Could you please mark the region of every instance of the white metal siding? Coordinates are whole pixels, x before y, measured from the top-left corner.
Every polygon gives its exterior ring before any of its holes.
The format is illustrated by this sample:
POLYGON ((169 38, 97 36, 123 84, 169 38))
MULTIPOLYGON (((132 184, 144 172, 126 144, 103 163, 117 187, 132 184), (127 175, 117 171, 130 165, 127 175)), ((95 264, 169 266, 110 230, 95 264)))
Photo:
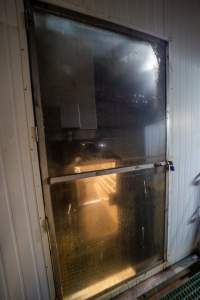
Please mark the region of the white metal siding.
POLYGON ((166 32, 171 41, 170 46, 170 81, 169 102, 171 122, 171 129, 170 134, 171 138, 169 146, 170 157, 174 160, 176 171, 171 177, 170 185, 171 193, 170 197, 169 224, 169 239, 168 252, 170 262, 174 262, 190 253, 194 246, 196 235, 197 226, 199 219, 200 193, 200 186, 194 186, 194 179, 200 172, 200 132, 199 128, 200 116, 200 39, 199 35, 200 21, 199 15, 200 7, 200 2, 197 0, 188 1, 166 0, 165 14, 166 32))
POLYGON ((20 52, 25 52, 21 45, 19 31, 19 23, 21 20, 21 15, 17 15, 17 9, 16 2, 12 0, 0 1, 0 102, 1 106, 0 111, 0 299, 11 299, 15 300, 30 299, 49 299, 49 291, 44 256, 44 251, 42 245, 42 235, 34 185, 31 152, 33 146, 29 137, 28 123, 31 118, 27 122, 27 115, 26 111, 28 104, 28 100, 25 96, 25 92, 30 91, 30 83, 26 84, 26 80, 22 71, 22 56, 20 52))
MULTIPOLYGON (((0 198, 0 299, 49 299, 49 295, 45 265, 50 266, 46 236, 41 230, 40 223, 44 216, 37 156, 35 146, 31 139, 31 128, 33 121, 26 42, 24 38, 24 27, 20 25, 22 8, 22 1, 6 0, 0 0, 0 107, 0 198)), ((198 222, 200 197, 200 187, 193 185, 194 178, 200 171, 200 132, 199 128, 200 112, 200 40, 199 36, 200 20, 199 16, 200 4, 198 0, 185 1, 180 0, 67 0, 46 0, 49 2, 79 11, 165 38, 169 37, 169 86, 168 93, 169 115, 169 159, 174 160, 176 171, 170 175, 169 212, 168 257, 170 263, 174 263, 190 253, 194 247, 195 236, 198 222)), ((52 281, 51 270, 47 273, 52 281)))

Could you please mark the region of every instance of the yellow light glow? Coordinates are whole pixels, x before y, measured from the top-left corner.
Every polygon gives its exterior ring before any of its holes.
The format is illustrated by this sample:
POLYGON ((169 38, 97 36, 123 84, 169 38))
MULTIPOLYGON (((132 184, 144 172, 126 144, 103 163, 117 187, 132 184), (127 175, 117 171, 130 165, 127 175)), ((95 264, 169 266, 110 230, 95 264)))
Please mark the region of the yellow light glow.
POLYGON ((96 162, 91 162, 80 165, 76 165, 74 168, 74 172, 77 173, 87 172, 96 170, 100 170, 114 168, 116 167, 116 163, 115 160, 109 160, 105 161, 105 160, 103 161, 96 162))
MULTIPOLYGON (((104 238, 108 236, 117 234, 119 227, 118 206, 111 201, 114 195, 117 191, 117 174, 107 174, 109 175, 97 176, 88 178, 80 179, 76 181, 76 192, 78 204, 81 209, 79 215, 81 230, 85 240, 89 241, 90 240, 104 238)), ((102 167, 103 169, 108 168, 106 169, 115 167, 115 161, 111 161, 100 164, 90 162, 86 165, 77 165, 76 168, 82 172, 90 171, 102 167)))
MULTIPOLYGON (((100 201, 108 201, 113 194, 116 193, 117 189, 117 174, 108 174, 110 175, 99 176, 93 177, 91 181, 91 178, 87 178, 82 180, 77 180, 76 184, 77 192, 78 195, 82 195, 79 198, 79 206, 93 204, 100 201)), ((116 162, 113 160, 112 160, 100 163, 92 162, 82 165, 78 165, 74 167, 75 172, 81 173, 83 172, 87 172, 95 170, 113 168, 116 166, 116 162)))
POLYGON ((68 297, 64 299, 67 300, 81 300, 86 299, 89 297, 95 296, 97 294, 103 291, 109 287, 109 288, 120 283, 125 280, 129 279, 134 276, 136 275, 136 273, 135 269, 131 267, 127 267, 127 268, 120 270, 122 271, 117 272, 110 276, 106 277, 106 278, 95 283, 71 295, 67 296, 68 297))

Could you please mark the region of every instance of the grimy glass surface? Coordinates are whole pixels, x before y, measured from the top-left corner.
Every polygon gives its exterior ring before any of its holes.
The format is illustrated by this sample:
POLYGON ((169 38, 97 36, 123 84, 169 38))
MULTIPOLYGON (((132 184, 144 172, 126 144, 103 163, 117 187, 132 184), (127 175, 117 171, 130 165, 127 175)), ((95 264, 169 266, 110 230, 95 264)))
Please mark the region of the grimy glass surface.
POLYGON ((139 273, 154 266, 163 259, 164 228, 165 186, 165 172, 162 168, 131 173, 112 174, 90 178, 81 179, 71 182, 51 185, 52 200, 61 271, 63 295, 67 299, 87 299, 111 287, 135 276, 139 273))
POLYGON ((148 162, 163 161, 165 157, 165 46, 160 43, 144 41, 144 40, 97 28, 61 17, 37 12, 34 17, 35 27, 36 46, 39 69, 40 84, 46 139, 49 172, 49 176, 57 176, 65 174, 80 173, 86 169, 91 170, 104 169, 148 162))

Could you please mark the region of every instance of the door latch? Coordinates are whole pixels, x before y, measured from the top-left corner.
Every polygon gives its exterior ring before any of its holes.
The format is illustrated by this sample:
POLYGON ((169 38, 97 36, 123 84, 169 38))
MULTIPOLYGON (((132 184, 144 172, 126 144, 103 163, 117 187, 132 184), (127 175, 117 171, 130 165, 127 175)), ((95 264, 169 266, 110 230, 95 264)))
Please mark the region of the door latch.
POLYGON ((171 171, 175 171, 175 167, 174 166, 173 161, 167 161, 169 160, 161 162, 156 162, 154 165, 155 168, 161 167, 165 167, 167 169, 165 170, 171 171))
POLYGON ((166 168, 169 172, 170 171, 174 172, 175 171, 175 167, 173 163, 173 161, 167 161, 166 164, 166 168))

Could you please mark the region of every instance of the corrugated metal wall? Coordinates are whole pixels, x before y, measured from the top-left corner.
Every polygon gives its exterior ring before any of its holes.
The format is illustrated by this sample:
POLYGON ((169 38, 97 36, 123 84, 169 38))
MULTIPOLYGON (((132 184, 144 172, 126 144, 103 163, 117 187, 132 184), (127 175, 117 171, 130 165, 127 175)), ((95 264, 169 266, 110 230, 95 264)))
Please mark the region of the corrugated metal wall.
POLYGON ((200 86, 199 82, 200 74, 200 40, 199 36, 200 20, 199 15, 200 5, 199 1, 172 1, 166 1, 165 14, 165 23, 166 33, 170 39, 170 87, 168 101, 169 100, 171 123, 169 147, 170 157, 175 161, 176 170, 171 179, 170 186, 171 192, 170 196, 169 223, 169 258, 170 262, 174 262, 185 256, 192 250, 196 236, 196 232, 199 219, 200 193, 200 186, 194 186, 194 179, 200 172, 200 132, 199 128, 200 112, 200 86))
MULTIPOLYGON (((23 9, 21 0, 0 0, 0 7, 0 141, 0 275, 0 299, 49 299, 48 276, 52 280, 51 271, 47 272, 45 265, 49 265, 49 254, 46 234, 40 229, 44 214, 35 145, 31 138, 31 128, 34 124, 32 110, 26 42, 22 14, 23 9)), ((200 132, 199 128, 200 112, 200 40, 199 36, 200 20, 199 16, 200 4, 198 0, 185 1, 177 0, 86 0, 49 0, 48 2, 56 2, 62 6, 116 22, 161 37, 169 38, 169 85, 168 94, 169 116, 169 158, 174 160, 176 170, 170 177, 169 210, 168 258, 170 263, 177 261, 190 253, 193 250, 199 215, 198 210, 200 202, 200 186, 195 186, 193 182, 195 177, 200 171, 200 132)))
MULTIPOLYGON (((20 23, 23 19, 20 13, 17 15, 17 7, 16 2, 12 0, 0 1, 0 300, 8 299, 19 300, 26 299, 30 300, 43 299, 49 299, 49 292, 42 239, 45 234, 41 231, 40 222, 43 213, 38 214, 38 203, 36 201, 36 196, 35 183, 33 179, 33 169, 31 157, 34 158, 32 154, 34 146, 30 133, 33 121, 32 114, 28 115, 27 113, 31 100, 27 93, 30 89, 29 76, 22 64, 26 63, 25 58, 25 51, 19 30, 20 23)), ((19 2, 18 12, 20 12, 20 4, 19 2)))

